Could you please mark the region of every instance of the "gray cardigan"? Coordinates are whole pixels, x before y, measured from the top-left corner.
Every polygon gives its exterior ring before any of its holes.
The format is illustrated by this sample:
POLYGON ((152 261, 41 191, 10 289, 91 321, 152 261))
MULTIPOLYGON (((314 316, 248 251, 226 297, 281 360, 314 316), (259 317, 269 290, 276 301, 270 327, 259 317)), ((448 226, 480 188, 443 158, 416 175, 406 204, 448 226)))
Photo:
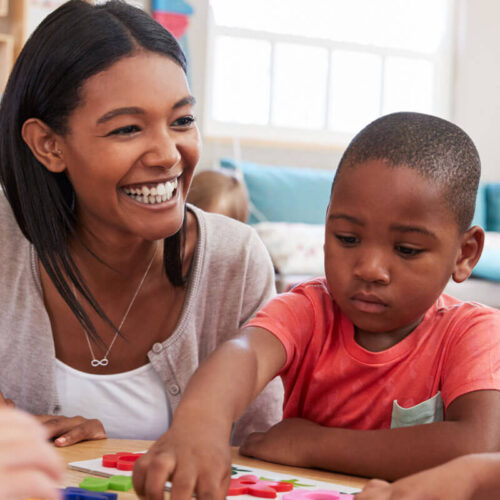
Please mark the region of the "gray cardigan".
MULTIPOLYGON (((176 329, 166 341, 152 345, 148 355, 150 361, 164 383, 173 412, 177 406, 188 381, 198 364, 212 352, 220 343, 236 334, 241 326, 274 295, 274 276, 271 261, 263 245, 253 229, 226 217, 205 213, 194 207, 188 206, 198 221, 199 237, 195 251, 184 306, 176 329)), ((0 192, 0 390, 4 396, 13 400, 17 406, 34 414, 57 414, 59 409, 55 378, 55 351, 50 321, 44 305, 37 257, 34 248, 21 233, 5 196, 0 192)), ((275 379, 264 391, 235 425, 232 438, 233 444, 239 444, 249 432, 266 429, 281 419, 283 392, 281 381, 275 379)))

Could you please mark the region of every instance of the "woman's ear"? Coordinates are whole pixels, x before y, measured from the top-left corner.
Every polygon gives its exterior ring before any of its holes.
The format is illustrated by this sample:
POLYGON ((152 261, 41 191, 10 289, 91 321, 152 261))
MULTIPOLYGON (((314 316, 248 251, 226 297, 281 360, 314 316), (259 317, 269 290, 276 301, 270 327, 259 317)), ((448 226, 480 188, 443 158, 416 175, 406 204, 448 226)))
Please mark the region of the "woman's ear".
POLYGON ((36 118, 30 118, 24 122, 21 130, 23 139, 30 149, 35 157, 50 171, 56 173, 62 172, 67 168, 63 158, 63 152, 61 148, 61 138, 56 134, 43 122, 36 118))
POLYGON ((458 283, 465 281, 470 275, 474 267, 479 260, 483 249, 485 236, 484 230, 479 226, 473 226, 463 234, 461 241, 461 246, 458 255, 457 261, 455 265, 455 269, 452 275, 453 280, 458 283))

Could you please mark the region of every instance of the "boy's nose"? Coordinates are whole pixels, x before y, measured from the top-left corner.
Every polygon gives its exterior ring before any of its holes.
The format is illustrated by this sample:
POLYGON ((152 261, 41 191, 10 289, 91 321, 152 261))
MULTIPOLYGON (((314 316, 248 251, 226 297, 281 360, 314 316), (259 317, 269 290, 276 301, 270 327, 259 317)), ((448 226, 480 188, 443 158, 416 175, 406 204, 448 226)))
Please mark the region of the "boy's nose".
POLYGON ((372 255, 368 256, 365 256, 359 259, 356 264, 354 270, 354 278, 371 283, 378 283, 384 285, 390 284, 390 273, 388 267, 384 262, 383 256, 372 255))

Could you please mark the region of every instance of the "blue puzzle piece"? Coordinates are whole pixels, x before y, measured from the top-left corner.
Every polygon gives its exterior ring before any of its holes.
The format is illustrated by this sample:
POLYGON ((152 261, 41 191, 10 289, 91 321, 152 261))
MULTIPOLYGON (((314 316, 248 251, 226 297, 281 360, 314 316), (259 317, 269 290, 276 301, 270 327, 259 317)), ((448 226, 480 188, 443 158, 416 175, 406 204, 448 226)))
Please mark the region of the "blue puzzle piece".
POLYGON ((61 491, 63 500, 117 500, 117 493, 101 492, 95 492, 75 487, 68 487, 61 491))
POLYGON ((186 1, 182 0, 153 0, 152 5, 152 10, 155 11, 167 12, 179 14, 189 15, 193 15, 194 9, 186 1))

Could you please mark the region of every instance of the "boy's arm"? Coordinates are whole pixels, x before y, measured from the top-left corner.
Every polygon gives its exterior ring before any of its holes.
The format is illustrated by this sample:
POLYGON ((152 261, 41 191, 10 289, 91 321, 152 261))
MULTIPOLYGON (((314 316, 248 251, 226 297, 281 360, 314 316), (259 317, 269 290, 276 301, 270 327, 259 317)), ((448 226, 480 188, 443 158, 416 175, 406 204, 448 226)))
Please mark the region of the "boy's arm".
POLYGON ((246 328, 239 336, 223 344, 206 360, 202 363, 191 379, 176 411, 170 428, 135 465, 133 477, 134 486, 139 496, 151 499, 163 499, 164 482, 170 479, 173 484, 170 496, 171 500, 190 499, 194 492, 200 498, 224 498, 231 472, 230 449, 229 443, 232 424, 269 381, 277 374, 286 361, 286 353, 282 344, 274 335, 260 328, 246 328))
POLYGON ((372 480, 366 485, 363 491, 356 496, 356 500, 395 500, 399 499, 412 500, 422 500, 435 498, 443 500, 487 500, 500 497, 500 453, 495 453, 486 454, 468 455, 460 457, 437 467, 407 477, 390 484, 384 481, 372 480))
POLYGON ((392 480, 435 466, 464 454, 500 450, 500 391, 484 390, 469 393, 459 397, 448 406, 446 421, 404 428, 373 430, 355 430, 324 427, 302 419, 287 419, 265 433, 251 435, 240 451, 245 454, 265 460, 299 466, 321 468, 368 477, 377 477, 392 480))

